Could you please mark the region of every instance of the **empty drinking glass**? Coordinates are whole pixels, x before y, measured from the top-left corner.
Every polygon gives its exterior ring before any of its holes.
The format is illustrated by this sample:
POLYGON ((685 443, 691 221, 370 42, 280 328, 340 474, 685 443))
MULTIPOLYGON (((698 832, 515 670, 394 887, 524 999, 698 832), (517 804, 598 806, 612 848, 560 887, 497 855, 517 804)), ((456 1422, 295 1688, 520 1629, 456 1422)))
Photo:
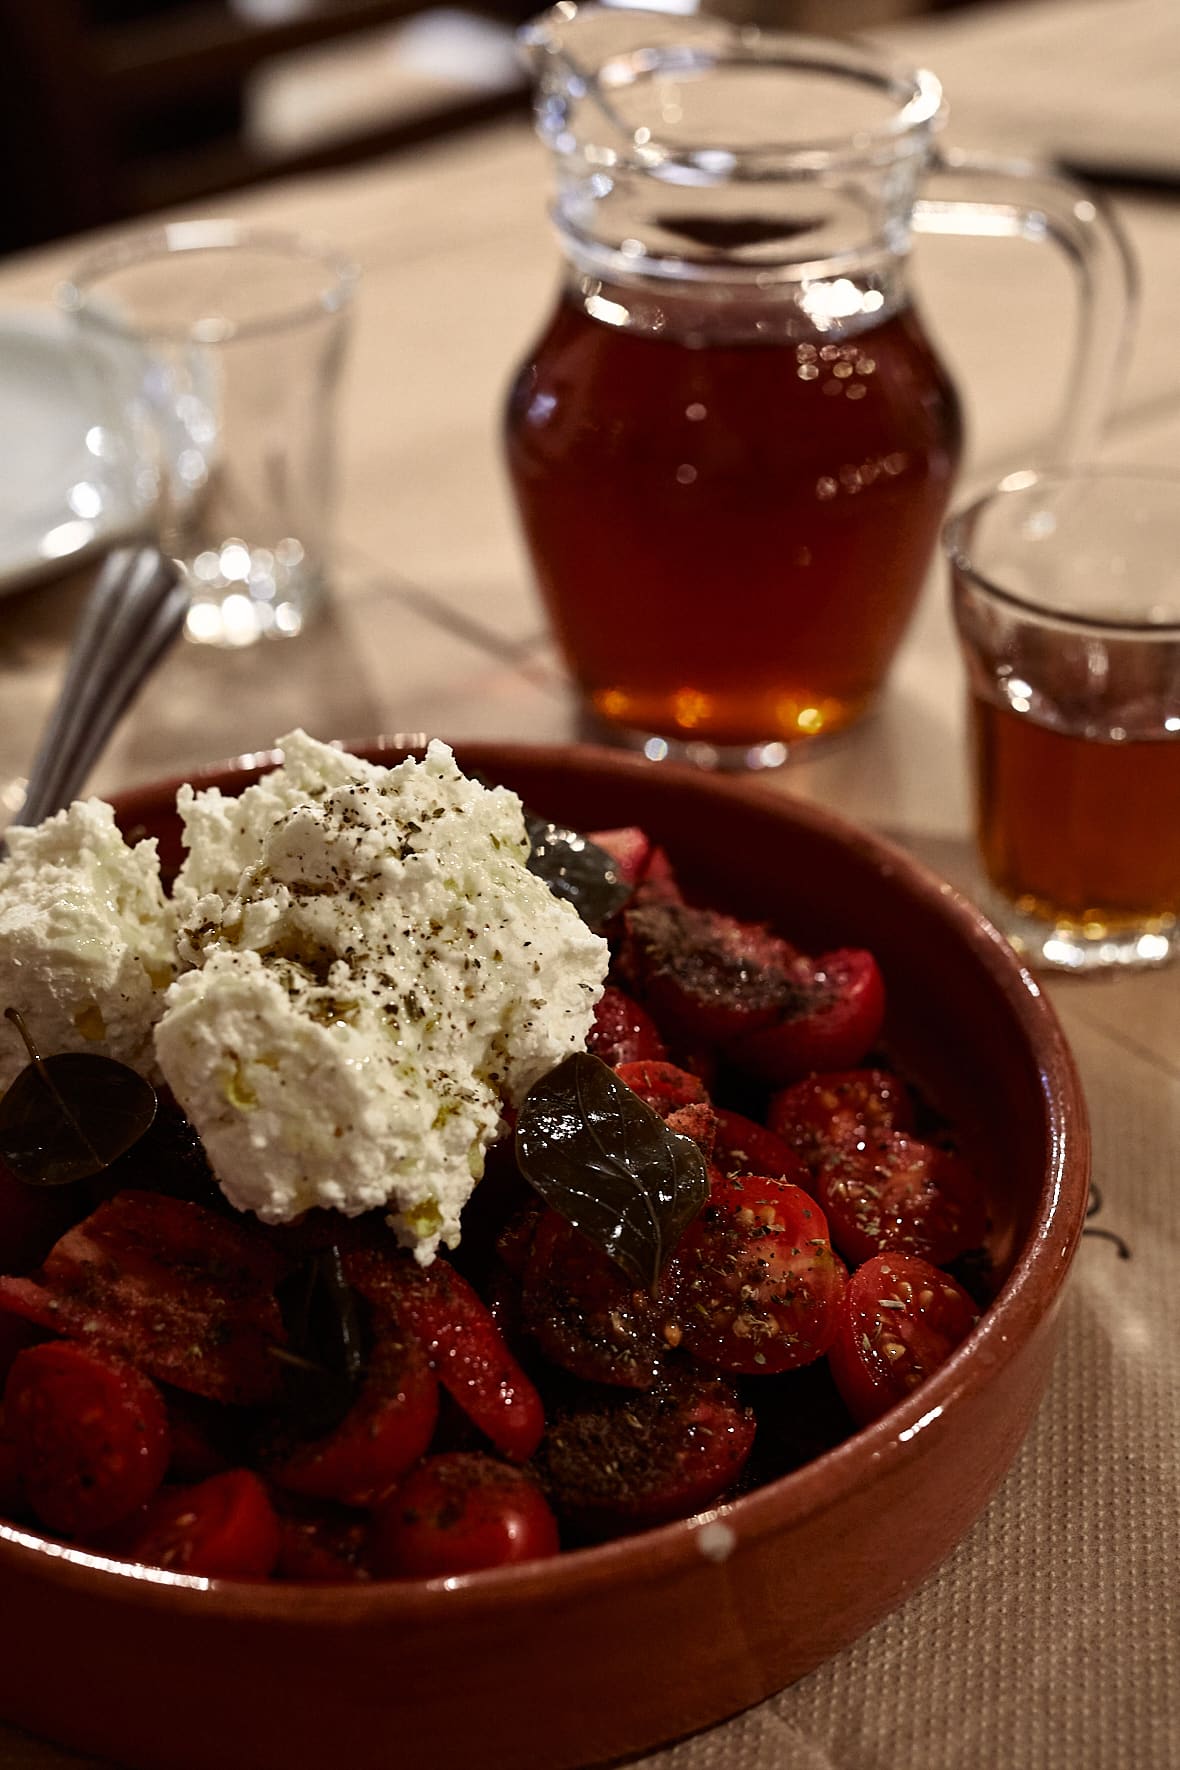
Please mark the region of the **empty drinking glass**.
POLYGON ((84 261, 58 295, 78 325, 79 369, 95 421, 87 437, 94 510, 134 508, 188 574, 193 600, 186 633, 193 640, 233 646, 300 633, 324 595, 334 464, 333 410, 356 271, 341 255, 289 233, 214 221, 175 223, 117 242, 84 261))

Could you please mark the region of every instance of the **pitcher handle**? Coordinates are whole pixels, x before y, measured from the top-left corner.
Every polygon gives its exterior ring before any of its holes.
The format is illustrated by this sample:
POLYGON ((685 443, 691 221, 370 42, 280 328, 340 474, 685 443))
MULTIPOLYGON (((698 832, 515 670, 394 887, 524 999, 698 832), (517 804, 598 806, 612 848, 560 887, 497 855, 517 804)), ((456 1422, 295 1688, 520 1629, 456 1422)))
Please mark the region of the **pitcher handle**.
POLYGON ((1012 237, 1055 244, 1070 259, 1078 279, 1080 305, 1075 350, 1064 404, 1046 460, 1062 464, 1091 458, 1112 405, 1117 380, 1129 348, 1137 299, 1137 278, 1134 258, 1118 223, 1093 191, 1042 164, 939 148, 927 174, 949 189, 945 196, 920 196, 914 207, 914 229, 922 233, 1012 237))

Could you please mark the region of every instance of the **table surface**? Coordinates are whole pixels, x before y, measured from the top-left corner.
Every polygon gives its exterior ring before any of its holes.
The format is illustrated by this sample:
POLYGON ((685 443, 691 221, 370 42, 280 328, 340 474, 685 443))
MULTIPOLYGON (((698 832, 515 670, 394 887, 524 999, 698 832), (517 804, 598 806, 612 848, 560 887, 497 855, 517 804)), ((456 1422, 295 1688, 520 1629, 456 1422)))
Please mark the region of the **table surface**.
MULTIPOLYGON (((1175 970, 1104 980, 1055 979, 1046 986, 1076 1052, 1092 1115, 1103 1224, 1130 1244, 1129 1264, 1108 1239, 1084 1240, 1069 1286, 1063 1348, 1042 1413, 999 1495, 949 1562, 889 1620, 814 1675, 727 1725, 642 1760, 654 1770, 941 1770, 992 1766, 1160 1770, 1180 1763, 1180 1291, 1180 979, 1175 970)), ((576 734, 577 714, 530 585, 499 465, 498 415, 507 376, 551 299, 557 256, 545 219, 548 167, 525 127, 511 124, 404 159, 256 191, 220 206, 235 215, 325 232, 358 257, 364 277, 343 398, 338 561, 332 612, 306 637, 233 654, 179 647, 126 720, 94 779, 99 792, 264 746, 297 723, 326 738, 398 732, 553 740, 576 734)), ((1081 159, 1133 166, 1173 141, 1180 82, 1180 11, 1171 0, 1069 0, 931 19, 894 32, 894 44, 941 73, 960 145, 1061 149, 1081 159)), ((1044 440, 1045 417, 1068 380, 1069 272, 1040 246, 929 238, 914 253, 918 296, 967 400, 971 442, 964 487, 1025 463, 1044 440)), ((798 761, 768 783, 883 830, 969 890, 978 882, 967 832, 961 692, 941 573, 934 573, 878 716, 842 743, 798 761)), ((1180 210, 1164 188, 1116 200, 1142 279, 1139 326, 1101 453, 1112 461, 1180 466, 1180 348, 1177 344, 1180 210)), ((0 786, 19 774, 53 693, 82 587, 82 577, 10 596, 0 608, 0 786)), ((0 264, 0 307, 43 306, 78 247, 74 243, 0 264)), ((0 1770, 62 1770, 82 1760, 0 1729, 0 1770)))

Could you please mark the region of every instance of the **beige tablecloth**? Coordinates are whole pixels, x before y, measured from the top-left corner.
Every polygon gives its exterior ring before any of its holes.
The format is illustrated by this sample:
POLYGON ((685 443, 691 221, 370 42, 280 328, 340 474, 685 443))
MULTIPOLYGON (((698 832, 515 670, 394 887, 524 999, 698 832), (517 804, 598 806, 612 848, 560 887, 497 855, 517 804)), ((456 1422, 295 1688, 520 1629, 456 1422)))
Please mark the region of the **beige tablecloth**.
MULTIPOLYGON (((1046 1404, 1001 1493, 947 1565, 895 1615, 815 1675, 733 1722, 644 1761, 665 1770, 1170 1770, 1180 1758, 1180 983, 1175 970, 1108 981, 1059 980, 1047 985, 1078 1057, 1093 1116, 1102 1224, 1127 1239, 1129 1262, 1109 1240, 1085 1239, 1070 1283, 1064 1348, 1046 1404)), ((524 127, 508 126, 408 160, 250 194, 225 209, 328 232, 362 261, 364 280, 344 398, 339 570, 332 616, 306 639, 234 655, 181 647, 119 732, 95 782, 100 791, 267 744, 297 721, 325 737, 399 731, 546 739, 571 735, 575 717, 524 568, 499 466, 497 421, 505 380, 550 298, 556 255, 544 219, 547 167, 524 127)), ((962 144, 1058 146, 1130 158, 1173 138, 1180 91, 1180 10, 1173 0, 1074 0, 950 16, 900 33, 909 51, 942 73, 962 144)), ((924 239, 915 255, 920 294, 969 403, 970 481, 1027 459, 1068 373, 1069 272, 1033 245, 924 239)), ((879 718, 841 745, 792 767, 775 784, 881 828, 970 889, 977 879, 968 840, 958 671, 940 574, 933 578, 879 718)), ((1140 326, 1105 449, 1111 459, 1180 465, 1180 208, 1162 196, 1119 201, 1143 278, 1140 326)), ((68 583, 12 596, 0 605, 0 787, 20 770, 52 693, 79 590, 68 583)), ((42 305, 73 251, 57 250, 0 266, 0 304, 42 305)), ((0 1770, 61 1770, 79 1760, 0 1729, 0 1770)))

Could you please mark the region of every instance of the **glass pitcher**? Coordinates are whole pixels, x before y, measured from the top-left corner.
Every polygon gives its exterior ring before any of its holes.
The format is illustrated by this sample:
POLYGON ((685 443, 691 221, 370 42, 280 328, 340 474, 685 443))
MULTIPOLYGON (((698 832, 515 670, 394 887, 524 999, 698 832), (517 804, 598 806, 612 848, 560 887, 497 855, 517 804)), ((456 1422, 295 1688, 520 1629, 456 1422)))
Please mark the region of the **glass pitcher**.
POLYGON ((1041 171, 936 153, 934 136, 945 115, 939 82, 859 46, 730 23, 564 1, 521 32, 537 81, 537 126, 557 165, 555 220, 567 266, 554 313, 512 384, 506 416, 507 461, 527 543, 553 628, 589 710, 614 738, 709 766, 776 766, 797 743, 846 728, 872 708, 924 580, 960 458, 959 401, 907 291, 907 258, 914 229, 1047 238, 1064 248, 1081 276, 1081 319, 1069 406, 1049 453, 1059 459, 1085 452, 1104 410, 1126 330, 1130 272, 1119 237, 1081 189, 1041 171))

